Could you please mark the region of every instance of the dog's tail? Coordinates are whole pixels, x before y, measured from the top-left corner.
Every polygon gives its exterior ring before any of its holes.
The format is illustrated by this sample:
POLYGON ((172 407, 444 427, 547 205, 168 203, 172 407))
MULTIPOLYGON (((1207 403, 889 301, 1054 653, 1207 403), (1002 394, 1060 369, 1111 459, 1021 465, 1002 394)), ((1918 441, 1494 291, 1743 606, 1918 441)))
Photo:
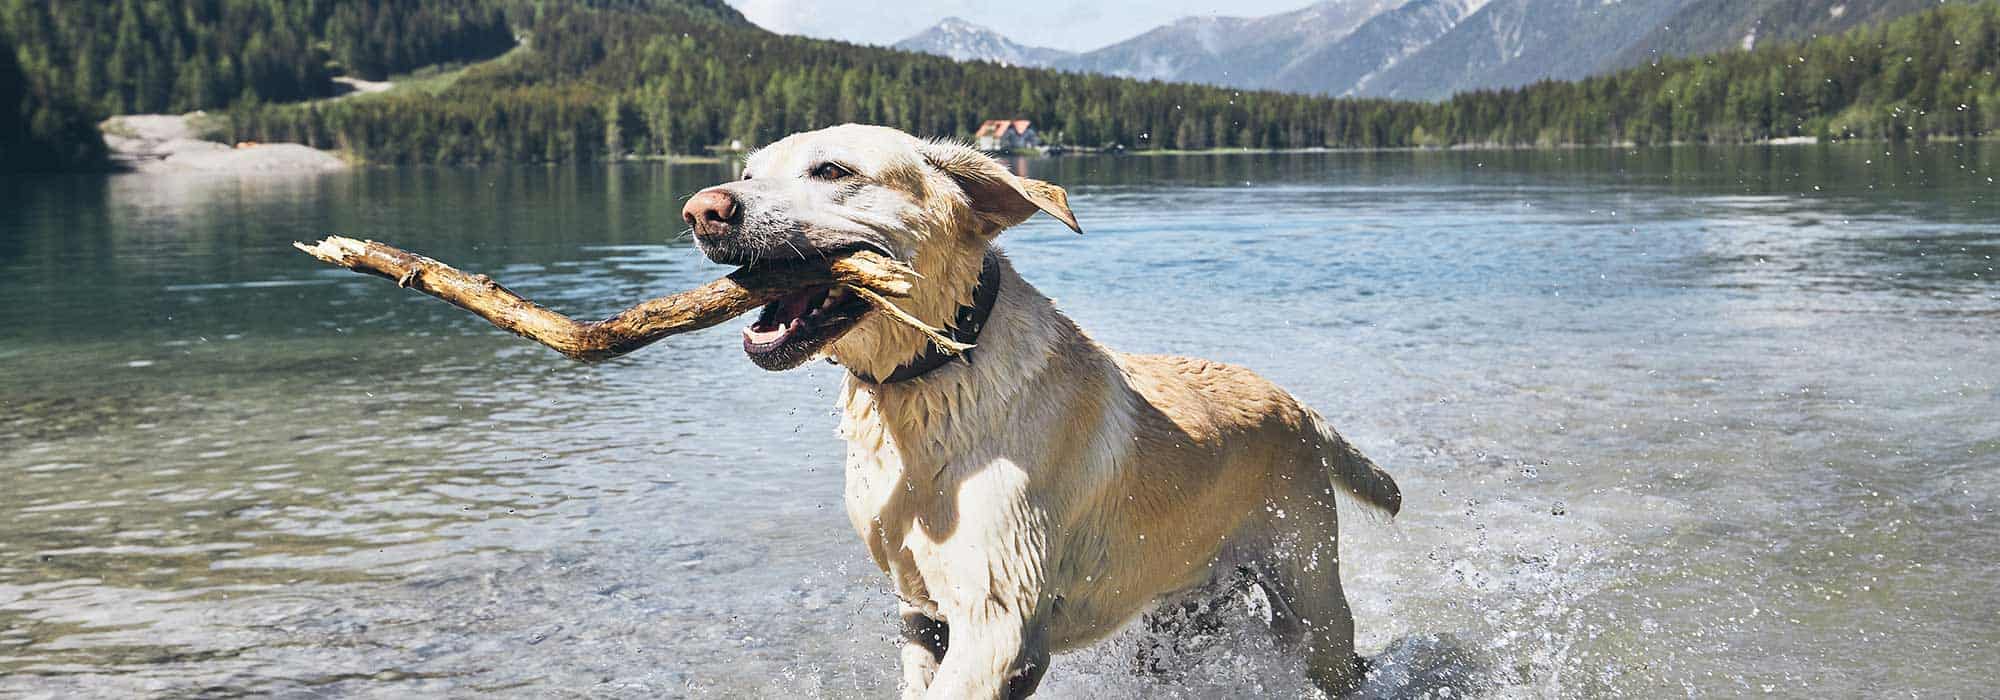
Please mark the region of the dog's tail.
POLYGON ((1363 504, 1378 509, 1393 518, 1400 510, 1402 500, 1400 489, 1391 476, 1336 432, 1322 416, 1307 409, 1322 439, 1320 446, 1323 464, 1329 468, 1334 482, 1363 504))

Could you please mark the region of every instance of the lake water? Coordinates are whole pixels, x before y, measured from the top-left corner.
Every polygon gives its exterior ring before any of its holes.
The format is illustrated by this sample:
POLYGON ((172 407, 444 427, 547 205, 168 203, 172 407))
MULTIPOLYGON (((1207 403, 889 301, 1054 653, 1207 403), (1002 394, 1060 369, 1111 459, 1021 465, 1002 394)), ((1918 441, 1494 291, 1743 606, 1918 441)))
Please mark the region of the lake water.
MULTIPOLYGON (((1018 268, 1102 341, 1124 350, 1194 354, 1249 365, 1315 405, 1402 482, 1408 505, 1395 522, 1350 521, 1343 544, 1362 651, 1377 658, 1369 696, 1990 695, 2000 678, 2000 195, 1993 147, 1834 147, 1071 158, 1015 165, 1070 188, 1083 237, 1043 217, 1002 236, 1018 268)), ((580 366, 430 299, 311 261, 288 244, 332 232, 391 241, 495 277, 535 300, 587 317, 722 274, 678 237, 683 197, 732 174, 727 166, 647 164, 610 167, 368 170, 299 179, 195 179, 137 176, 0 179, 0 696, 231 695, 410 697, 421 693, 639 697, 888 697, 896 687, 893 598, 842 514, 835 366, 768 375, 741 357, 735 325, 677 338, 603 366, 580 366)), ((1186 658, 1186 678, 1170 682, 1133 673, 1137 632, 1056 660, 1046 697, 1284 697, 1306 692, 1290 662, 1241 629, 1186 658)))

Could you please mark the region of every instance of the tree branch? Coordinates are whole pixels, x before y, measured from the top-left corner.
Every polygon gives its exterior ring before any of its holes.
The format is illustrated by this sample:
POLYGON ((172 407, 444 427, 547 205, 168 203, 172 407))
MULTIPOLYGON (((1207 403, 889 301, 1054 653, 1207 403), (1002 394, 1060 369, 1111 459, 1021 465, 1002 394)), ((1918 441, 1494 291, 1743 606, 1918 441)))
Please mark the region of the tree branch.
POLYGON ((415 289, 480 316, 500 328, 545 345, 573 359, 592 362, 624 355, 668 336, 710 327, 794 292, 822 285, 838 284, 865 292, 870 301, 899 313, 884 297, 907 297, 916 275, 907 265, 869 251, 856 252, 826 261, 772 261, 741 269, 698 288, 641 303, 602 321, 580 322, 529 301, 482 274, 468 274, 436 260, 378 242, 331 236, 315 244, 294 243, 295 247, 327 263, 393 280, 402 287, 415 289))

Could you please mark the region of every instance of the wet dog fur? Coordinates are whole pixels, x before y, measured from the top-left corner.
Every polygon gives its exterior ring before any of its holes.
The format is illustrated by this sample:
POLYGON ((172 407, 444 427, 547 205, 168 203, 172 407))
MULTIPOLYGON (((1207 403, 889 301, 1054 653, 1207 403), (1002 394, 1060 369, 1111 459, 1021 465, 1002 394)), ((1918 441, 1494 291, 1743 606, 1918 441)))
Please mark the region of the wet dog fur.
POLYGON ((704 254, 731 265, 868 247, 907 261, 923 276, 905 309, 933 327, 945 327, 972 298, 986 255, 998 255, 1000 288, 970 362, 952 362, 911 381, 876 383, 927 350, 927 338, 909 327, 833 296, 788 326, 788 309, 746 331, 746 350, 767 369, 785 369, 821 355, 850 369, 839 398, 846 449, 846 508, 855 531, 896 588, 904 622, 903 674, 905 698, 1013 698, 1032 694, 1054 654, 1112 635, 1136 616, 1245 575, 1273 601, 1271 626, 1282 647, 1299 654, 1313 683, 1332 696, 1350 691, 1360 682, 1351 615, 1341 586, 1336 495, 1392 515, 1401 505, 1396 483, 1291 394, 1241 367, 1192 358, 1118 353, 1095 342, 992 249, 1001 232, 1042 211, 1078 229, 1062 188, 1014 175, 994 159, 959 143, 924 140, 884 127, 844 125, 787 137, 749 156, 742 180, 706 189, 689 202, 689 219, 704 254))

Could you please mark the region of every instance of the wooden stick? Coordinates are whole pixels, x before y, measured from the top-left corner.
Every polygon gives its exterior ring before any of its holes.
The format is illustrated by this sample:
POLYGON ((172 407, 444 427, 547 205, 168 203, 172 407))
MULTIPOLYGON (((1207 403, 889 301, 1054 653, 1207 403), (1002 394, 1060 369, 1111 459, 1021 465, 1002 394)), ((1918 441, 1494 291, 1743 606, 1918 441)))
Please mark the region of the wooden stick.
POLYGON ((602 321, 580 322, 529 301, 482 274, 468 274, 433 259, 378 242, 331 236, 315 244, 294 243, 295 247, 327 263, 393 280, 402 287, 415 289, 476 314, 501 328, 549 347, 573 359, 592 362, 624 355, 668 336, 710 327, 794 292, 821 285, 840 284, 862 292, 874 303, 891 305, 884 297, 907 297, 916 274, 902 263, 868 251, 856 252, 826 261, 774 261, 743 268, 698 288, 641 303, 602 321))

